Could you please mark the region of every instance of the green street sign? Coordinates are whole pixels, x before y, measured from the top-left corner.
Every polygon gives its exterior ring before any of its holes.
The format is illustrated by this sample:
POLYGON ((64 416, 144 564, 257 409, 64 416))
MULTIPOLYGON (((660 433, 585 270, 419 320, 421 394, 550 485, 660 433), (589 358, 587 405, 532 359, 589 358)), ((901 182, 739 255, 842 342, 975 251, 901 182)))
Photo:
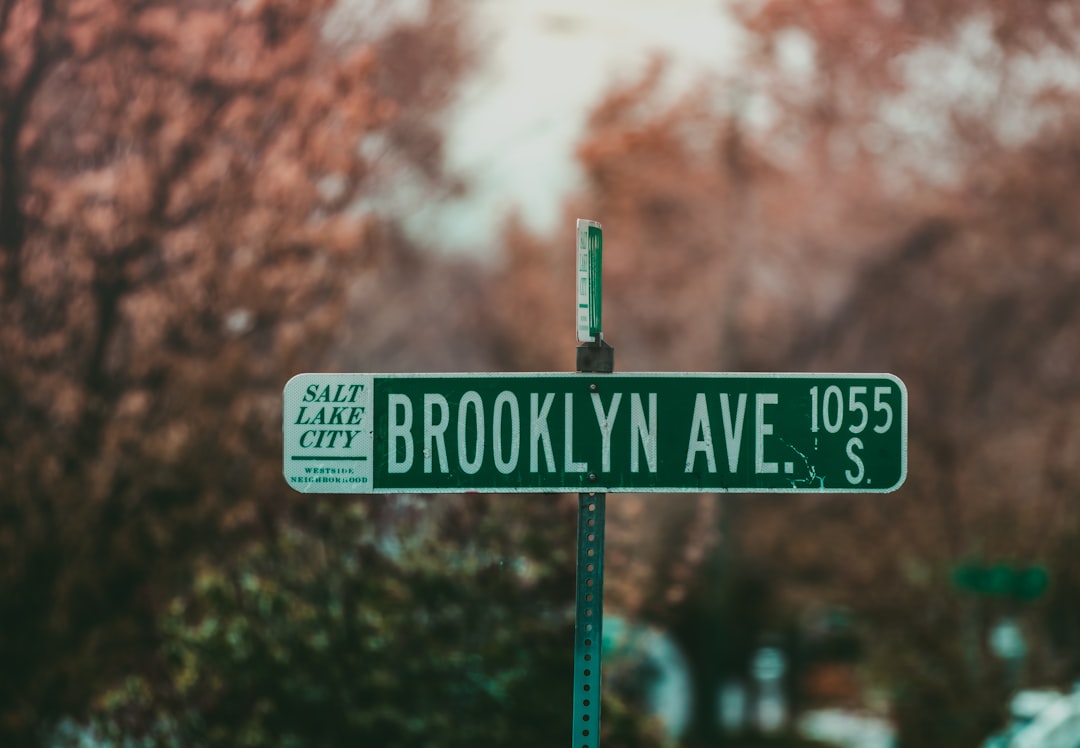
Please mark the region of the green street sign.
POLYGON ((890 492, 904 483, 907 461, 907 404, 904 383, 888 374, 457 374, 306 374, 295 375, 284 388, 284 477, 297 491, 328 493, 601 492, 890 492))
POLYGON ((577 340, 582 343, 592 341, 602 334, 602 226, 597 222, 585 219, 578 219, 576 226, 576 247, 577 291, 576 296, 577 340))
POLYGON ((1013 598, 1022 601, 1031 601, 1039 599, 1046 592, 1049 582, 1049 575, 1047 569, 1041 565, 1017 566, 1001 563, 988 564, 974 563, 963 563, 953 569, 952 579, 955 586, 959 589, 981 595, 1013 598))

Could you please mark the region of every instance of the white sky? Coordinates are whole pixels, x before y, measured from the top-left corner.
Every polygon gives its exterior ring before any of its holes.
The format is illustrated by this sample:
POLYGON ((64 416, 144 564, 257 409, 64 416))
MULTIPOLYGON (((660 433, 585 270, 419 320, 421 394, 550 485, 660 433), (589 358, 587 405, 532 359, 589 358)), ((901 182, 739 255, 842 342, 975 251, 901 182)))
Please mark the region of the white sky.
MULTIPOLYGON (((517 209, 530 229, 541 234, 556 231, 565 199, 581 185, 582 175, 573 155, 589 113, 613 85, 638 78, 656 53, 670 60, 666 81, 671 93, 679 93, 707 74, 733 74, 739 63, 743 38, 728 9, 729 0, 463 0, 471 10, 473 39, 480 49, 478 68, 464 82, 444 120, 446 169, 467 186, 462 197, 432 199, 406 165, 376 194, 370 194, 353 206, 357 212, 389 212, 404 218, 407 232, 421 244, 442 251, 491 255, 507 215, 517 209)), ((948 113, 958 106, 997 122, 1003 142, 1017 146, 1055 115, 1041 110, 1033 96, 1050 82, 1069 90, 1080 90, 1080 68, 1054 50, 1042 50, 1002 68, 985 21, 976 15, 949 40, 922 45, 898 59, 911 82, 911 91, 890 101, 882 112, 882 123, 899 133, 915 168, 944 179, 950 174, 948 113)), ((398 22, 423 19, 432 0, 341 0, 324 30, 328 38, 376 36, 398 22)), ((779 36, 779 66, 790 73, 813 71, 814 46, 805 34, 793 31, 779 36)), ((768 123, 768 101, 752 98, 744 104, 749 122, 768 123)), ((385 156, 386 143, 375 136, 362 147, 374 157, 385 156)), ((903 147, 888 156, 904 162, 903 147)))
POLYGON ((513 209, 519 209, 529 227, 539 232, 554 230, 564 200, 582 178, 573 154, 589 112, 612 84, 639 76, 655 52, 665 53, 671 60, 670 85, 687 87, 703 72, 728 70, 736 58, 738 36, 721 0, 469 0, 475 8, 473 22, 482 62, 463 88, 445 123, 447 168, 465 180, 469 190, 463 198, 430 203, 407 218, 407 228, 414 237, 440 250, 486 254, 493 248, 502 222, 513 209))

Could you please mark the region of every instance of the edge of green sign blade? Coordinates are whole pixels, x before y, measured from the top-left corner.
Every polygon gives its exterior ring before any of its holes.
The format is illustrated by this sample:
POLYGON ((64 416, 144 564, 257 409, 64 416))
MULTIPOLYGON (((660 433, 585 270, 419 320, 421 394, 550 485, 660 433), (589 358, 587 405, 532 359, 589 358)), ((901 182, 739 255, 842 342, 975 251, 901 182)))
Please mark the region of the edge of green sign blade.
POLYGON ((900 472, 897 482, 891 487, 880 493, 890 493, 896 491, 905 483, 908 469, 908 395, 906 386, 902 380, 894 374, 885 372, 877 375, 891 380, 897 385, 900 395, 901 402, 900 415, 901 420, 900 425, 901 429, 900 434, 900 472))
POLYGON ((600 224, 594 222, 588 228, 589 276, 589 333, 594 338, 602 334, 602 229, 600 224))
POLYGON ((599 223, 591 220, 578 218, 576 224, 576 260, 575 264, 576 274, 575 301, 576 336, 578 342, 592 342, 595 338, 595 334, 591 332, 591 294, 589 239, 589 234, 591 227, 599 228, 599 223))

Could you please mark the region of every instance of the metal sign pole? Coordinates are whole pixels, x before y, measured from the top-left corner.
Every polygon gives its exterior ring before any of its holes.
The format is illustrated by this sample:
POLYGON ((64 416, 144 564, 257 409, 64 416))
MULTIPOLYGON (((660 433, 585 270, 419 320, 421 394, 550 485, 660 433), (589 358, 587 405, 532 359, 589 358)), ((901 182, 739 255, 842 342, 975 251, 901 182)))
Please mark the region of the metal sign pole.
MULTIPOLYGON (((606 499, 605 493, 578 493, 575 612, 574 667, 573 748, 598 748, 600 731, 601 687, 601 656, 603 617, 604 550, 606 499)), ((578 370, 583 373, 604 374, 613 371, 614 349, 599 339, 596 343, 578 346, 578 370)), ((599 382, 590 384, 590 390, 599 391, 603 386, 599 382)))
MULTIPOLYGON (((572 748, 598 748, 600 738, 604 555, 606 493, 579 493, 576 562, 574 665, 574 692, 572 748)), ((585 342, 577 347, 576 371, 585 374, 611 374, 614 367, 614 349, 602 339, 600 306, 602 238, 600 224, 579 220, 577 225, 578 241, 578 339, 585 342)), ((601 391, 602 385, 599 379, 588 387, 593 392, 601 391)))
POLYGON ((593 494, 581 493, 579 497, 576 594, 575 607, 573 748, 595 748, 599 746, 601 695, 601 656, 603 605, 603 562, 605 507, 606 493, 593 494))

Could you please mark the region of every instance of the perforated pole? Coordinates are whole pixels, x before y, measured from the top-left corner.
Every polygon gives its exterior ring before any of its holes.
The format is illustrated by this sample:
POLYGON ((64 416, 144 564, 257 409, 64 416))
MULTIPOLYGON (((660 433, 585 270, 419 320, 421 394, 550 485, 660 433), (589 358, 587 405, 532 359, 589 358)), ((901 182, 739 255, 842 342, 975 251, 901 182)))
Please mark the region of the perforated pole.
MULTIPOLYGON (((599 747, 601 704, 601 655, 602 651, 605 507, 606 494, 602 493, 579 493, 576 564, 573 734, 571 748, 595 748, 599 747)), ((602 339, 602 227, 595 221, 578 219, 576 226, 577 280, 576 295, 577 335, 578 340, 576 370, 591 377, 612 373, 614 366, 614 349, 602 339)), ((600 382, 590 382, 589 389, 595 393, 600 389, 600 382)), ((591 474, 589 479, 595 482, 597 475, 591 474)))
MULTIPOLYGON (((604 550, 606 493, 580 493, 578 503, 575 612, 573 733, 572 748, 595 748, 599 746, 601 706, 601 667, 603 615, 604 550)), ((598 336, 595 341, 577 347, 577 371, 593 376, 613 372, 614 349, 598 336)), ((593 391, 600 387, 598 383, 589 385, 593 391)))
POLYGON ((601 655, 603 612, 603 588, 604 570, 603 561, 606 494, 580 493, 579 496, 575 622, 574 667, 573 748, 595 748, 599 747, 601 695, 601 655))

